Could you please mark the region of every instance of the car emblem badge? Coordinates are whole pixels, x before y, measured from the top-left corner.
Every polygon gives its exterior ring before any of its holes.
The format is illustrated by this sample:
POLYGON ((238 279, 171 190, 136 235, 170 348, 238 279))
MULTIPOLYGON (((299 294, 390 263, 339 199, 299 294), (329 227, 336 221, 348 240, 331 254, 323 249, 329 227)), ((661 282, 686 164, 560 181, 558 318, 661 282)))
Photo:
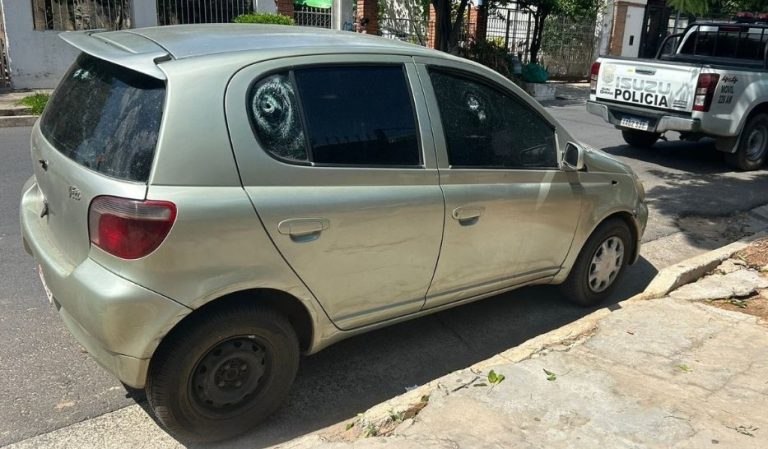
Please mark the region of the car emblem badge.
POLYGON ((69 186, 69 198, 77 201, 81 200, 81 190, 74 186, 69 186))

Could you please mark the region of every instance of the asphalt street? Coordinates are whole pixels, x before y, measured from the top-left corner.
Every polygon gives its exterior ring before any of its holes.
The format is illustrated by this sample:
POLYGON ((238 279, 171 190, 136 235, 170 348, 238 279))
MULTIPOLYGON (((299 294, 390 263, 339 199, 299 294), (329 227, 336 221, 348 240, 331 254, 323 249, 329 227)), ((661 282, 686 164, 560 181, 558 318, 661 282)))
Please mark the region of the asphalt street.
MULTIPOLYGON (((247 438, 258 446, 266 446, 308 433, 352 416, 411 387, 482 360, 533 337, 566 324, 590 312, 562 301, 553 287, 531 287, 347 340, 304 360, 287 406, 247 438)), ((35 263, 21 248, 18 225, 18 194, 32 167, 28 153, 29 128, 0 128, 0 347, 0 447, 135 403, 125 389, 81 350, 48 303, 37 276, 35 263)), ((768 203, 768 171, 735 174, 726 167, 711 142, 661 142, 657 148, 641 151, 625 146, 618 131, 585 112, 583 105, 549 107, 550 111, 582 141, 606 151, 629 163, 643 179, 652 211, 642 259, 630 269, 611 303, 615 303, 642 290, 661 266, 654 266, 654 242, 679 233, 678 221, 687 215, 722 216, 768 203)), ((695 236, 682 234, 689 251, 703 251, 713 245, 695 236)))

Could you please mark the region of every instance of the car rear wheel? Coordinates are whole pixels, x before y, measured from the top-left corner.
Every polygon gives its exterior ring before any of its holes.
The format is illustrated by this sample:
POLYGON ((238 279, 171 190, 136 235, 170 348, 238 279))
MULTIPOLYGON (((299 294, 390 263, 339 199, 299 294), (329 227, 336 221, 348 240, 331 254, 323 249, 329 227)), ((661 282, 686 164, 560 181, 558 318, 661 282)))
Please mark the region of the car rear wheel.
POLYGON ((634 246, 630 230, 626 223, 619 219, 610 219, 601 224, 593 233, 583 247, 567 279, 561 286, 561 290, 564 296, 572 302, 585 307, 592 306, 606 299, 613 291, 618 281, 623 274, 634 246))
POLYGON ((255 305, 243 306, 202 312, 165 340, 151 362, 146 389, 148 402, 156 417, 171 435, 185 442, 210 442, 230 438, 246 431, 273 413, 286 399, 299 366, 299 345, 296 333, 287 319, 271 309, 255 305))
POLYGON ((651 148, 661 136, 657 133, 653 133, 644 131, 624 129, 622 132, 622 136, 626 143, 633 147, 642 148, 651 148))
POLYGON ((752 171, 761 168, 765 161, 768 154, 768 114, 757 114, 748 121, 740 135, 738 147, 735 153, 729 154, 725 154, 725 158, 728 165, 742 171, 752 171))

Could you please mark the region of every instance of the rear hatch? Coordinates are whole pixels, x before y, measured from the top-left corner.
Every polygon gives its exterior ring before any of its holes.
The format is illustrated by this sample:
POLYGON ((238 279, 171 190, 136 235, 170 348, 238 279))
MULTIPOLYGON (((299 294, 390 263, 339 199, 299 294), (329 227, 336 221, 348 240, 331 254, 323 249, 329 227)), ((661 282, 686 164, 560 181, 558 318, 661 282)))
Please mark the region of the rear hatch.
POLYGON ((625 60, 603 58, 601 62, 595 95, 600 100, 661 110, 688 113, 692 111, 695 89, 701 67, 696 65, 691 65, 629 59, 625 60))
POLYGON ((31 152, 40 199, 41 232, 45 234, 36 240, 45 240, 60 257, 60 262, 73 268, 87 257, 90 247, 88 224, 88 209, 93 198, 102 194, 141 200, 145 198, 162 118, 165 90, 165 81, 88 54, 82 53, 63 78, 50 100, 44 114, 32 133, 31 152))

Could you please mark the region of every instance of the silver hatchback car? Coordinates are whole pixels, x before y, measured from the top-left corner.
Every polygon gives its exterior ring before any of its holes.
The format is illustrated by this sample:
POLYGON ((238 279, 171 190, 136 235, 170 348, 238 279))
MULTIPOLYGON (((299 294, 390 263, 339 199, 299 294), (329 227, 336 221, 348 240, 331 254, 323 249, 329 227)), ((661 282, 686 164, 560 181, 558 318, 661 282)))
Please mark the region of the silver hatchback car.
POLYGON ((48 297, 73 335, 99 363, 129 386, 145 389, 151 409, 170 433, 183 440, 209 441, 234 436, 266 417, 284 402, 296 373, 301 353, 311 354, 343 338, 526 285, 562 284, 565 297, 581 305, 593 305, 609 295, 627 265, 636 260, 647 217, 643 186, 628 167, 605 154, 577 143, 547 112, 510 81, 483 66, 439 52, 378 37, 286 27, 250 25, 166 26, 126 31, 65 33, 61 37, 83 52, 61 82, 30 138, 35 173, 24 186, 20 209, 23 244, 36 261, 48 297))

